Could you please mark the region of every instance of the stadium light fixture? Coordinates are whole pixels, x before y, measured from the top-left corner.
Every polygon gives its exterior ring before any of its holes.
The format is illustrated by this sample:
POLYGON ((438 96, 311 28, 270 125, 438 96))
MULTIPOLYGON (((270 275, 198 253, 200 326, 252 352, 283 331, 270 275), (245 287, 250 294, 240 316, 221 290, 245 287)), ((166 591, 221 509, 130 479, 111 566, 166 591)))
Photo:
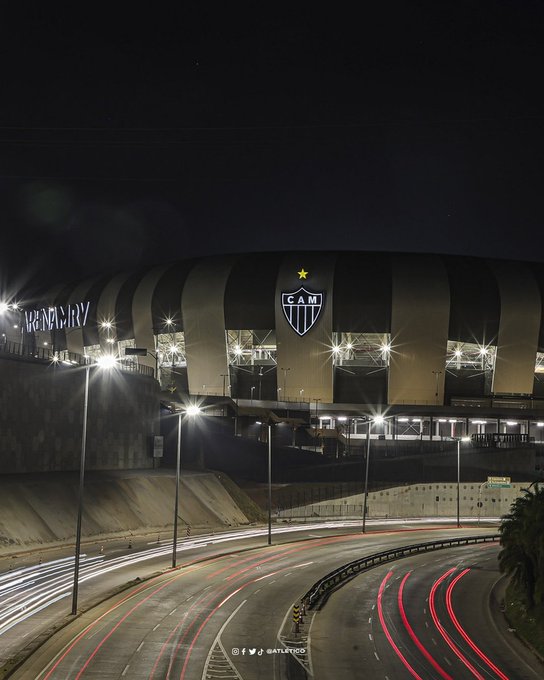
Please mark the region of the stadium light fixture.
POLYGON ((1 301, 0 304, 0 313, 2 314, 6 312, 10 309, 10 305, 6 302, 5 301, 1 301))

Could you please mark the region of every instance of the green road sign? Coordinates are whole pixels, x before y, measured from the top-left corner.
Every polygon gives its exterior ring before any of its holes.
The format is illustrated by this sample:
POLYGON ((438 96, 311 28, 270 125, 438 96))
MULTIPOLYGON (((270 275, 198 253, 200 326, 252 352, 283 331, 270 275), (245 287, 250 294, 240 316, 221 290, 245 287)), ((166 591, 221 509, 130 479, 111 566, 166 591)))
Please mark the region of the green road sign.
POLYGON ((487 484, 488 488, 511 488, 511 477, 488 477, 487 484))

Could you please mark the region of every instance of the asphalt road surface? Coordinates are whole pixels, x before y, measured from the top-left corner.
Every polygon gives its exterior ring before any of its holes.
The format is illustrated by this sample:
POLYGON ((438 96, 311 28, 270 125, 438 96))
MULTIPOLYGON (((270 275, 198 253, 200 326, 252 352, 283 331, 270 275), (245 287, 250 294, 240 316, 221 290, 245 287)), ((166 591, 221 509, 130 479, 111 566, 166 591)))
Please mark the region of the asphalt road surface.
POLYGON ((503 676, 486 674, 490 667, 451 622, 450 606, 467 637, 510 678, 536 677, 514 649, 500 647, 488 625, 484 590, 496 577, 496 548, 474 547, 448 550, 396 562, 393 572, 383 566, 360 575, 332 596, 322 611, 305 619, 310 638, 292 635, 292 606, 315 580, 334 568, 369 553, 393 546, 452 536, 486 533, 490 530, 423 529, 411 532, 388 530, 378 533, 329 536, 315 528, 311 540, 255 549, 247 552, 215 557, 161 575, 120 594, 81 616, 44 644, 12 677, 28 679, 117 678, 167 678, 186 679, 231 678, 277 680, 281 678, 348 678, 473 677, 461 655, 485 678, 503 676), (413 637, 404 625, 402 611, 412 628, 413 637), (482 574, 483 581, 472 581, 477 572, 482 574), (454 651, 446 639, 461 651, 454 651), (420 649, 424 648, 435 664, 420 649))
POLYGON ((371 570, 351 581, 330 598, 323 611, 317 614, 313 622, 311 640, 312 657, 316 679, 327 680, 350 678, 382 678, 392 680, 403 678, 462 680, 466 678, 533 680, 544 677, 544 669, 507 629, 494 596, 494 587, 501 577, 497 562, 498 546, 494 543, 443 550, 403 559, 371 570))
MULTIPOLYGON (((65 620, 71 609, 71 594, 73 578, 73 547, 5 556, 0 559, 0 667, 31 649, 54 624, 65 620)), ((98 602, 133 580, 141 579, 162 571, 171 564, 172 545, 170 540, 156 536, 128 537, 122 540, 88 543, 83 548, 80 576, 79 597, 80 610, 98 602)), ((196 560, 229 552, 259 547, 266 543, 266 527, 244 527, 218 533, 185 538, 178 542, 178 564, 187 564, 196 560)), ((324 535, 355 532, 360 528, 360 523, 351 521, 336 521, 297 525, 281 524, 273 527, 273 543, 302 540, 317 534, 324 535)), ((428 526, 432 523, 440 525, 439 521, 428 520, 405 522, 371 522, 369 528, 428 526)))

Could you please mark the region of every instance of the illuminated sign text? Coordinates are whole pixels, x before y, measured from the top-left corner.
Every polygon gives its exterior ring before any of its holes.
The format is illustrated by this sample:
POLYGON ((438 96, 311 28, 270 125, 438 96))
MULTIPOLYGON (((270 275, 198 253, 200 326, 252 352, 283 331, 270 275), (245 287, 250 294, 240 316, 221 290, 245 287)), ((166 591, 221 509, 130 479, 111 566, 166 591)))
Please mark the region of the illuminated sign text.
POLYGON ((68 328, 80 327, 86 324, 90 307, 90 302, 83 302, 70 304, 64 306, 46 307, 36 310, 25 310, 25 324, 27 332, 58 330, 68 328))

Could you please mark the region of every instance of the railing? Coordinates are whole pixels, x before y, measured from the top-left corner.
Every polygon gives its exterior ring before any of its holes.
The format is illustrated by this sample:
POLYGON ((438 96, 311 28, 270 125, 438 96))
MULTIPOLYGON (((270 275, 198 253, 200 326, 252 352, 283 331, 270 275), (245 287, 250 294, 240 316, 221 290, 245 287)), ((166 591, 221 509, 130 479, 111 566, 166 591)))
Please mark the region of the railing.
MULTIPOLYGON (((94 363, 93 358, 65 350, 55 351, 49 348, 43 347, 34 347, 11 341, 0 343, 0 352, 17 356, 27 359, 41 362, 56 363, 76 366, 85 366, 94 363)), ((122 358, 120 358, 116 366, 121 370, 151 377, 154 377, 154 368, 147 366, 138 364, 133 361, 127 361, 122 358)))
POLYGON ((331 593, 350 579, 362 572, 377 565, 415 554, 457 546, 499 541, 500 536, 496 534, 481 536, 453 538, 393 548, 383 552, 375 553, 351 562, 331 572, 314 584, 307 592, 302 599, 311 609, 324 604, 331 593))

